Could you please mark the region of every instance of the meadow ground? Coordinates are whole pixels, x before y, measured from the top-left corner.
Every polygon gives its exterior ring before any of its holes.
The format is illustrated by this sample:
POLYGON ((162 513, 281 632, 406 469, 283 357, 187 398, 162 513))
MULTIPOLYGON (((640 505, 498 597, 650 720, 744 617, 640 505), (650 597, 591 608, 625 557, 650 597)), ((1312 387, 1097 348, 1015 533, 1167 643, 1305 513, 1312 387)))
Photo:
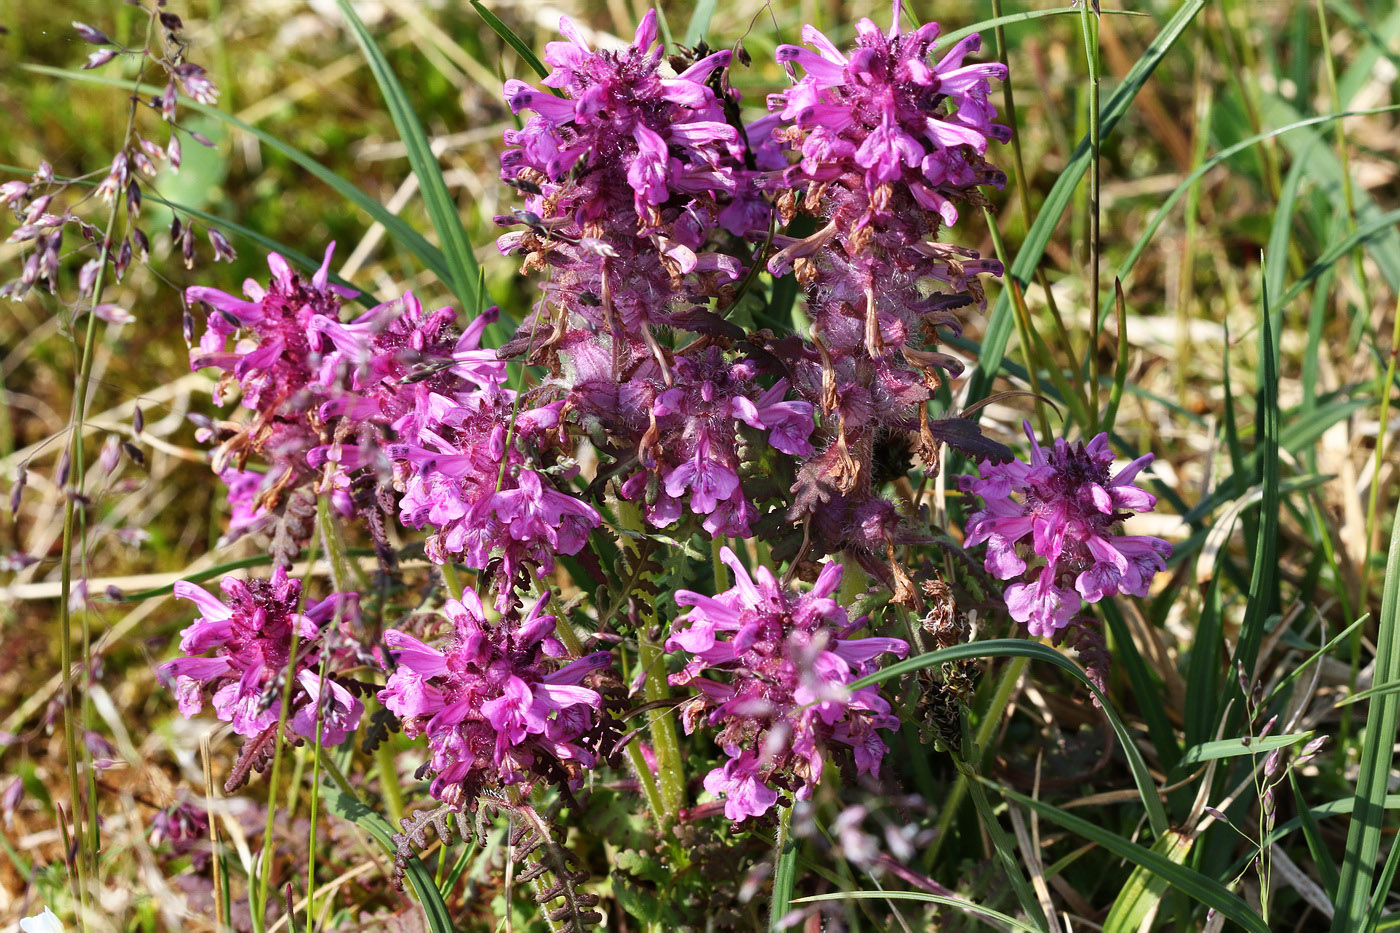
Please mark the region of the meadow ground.
MULTIPOLYGON (((1011 275, 984 279, 989 301, 944 348, 969 364, 943 410, 978 400, 985 434, 1023 452, 1022 419, 1082 438, 1103 426, 1119 450, 1156 453, 1147 485, 1161 502, 1128 530, 1169 539, 1175 552, 1147 598, 1100 603, 1109 656, 1105 694, 1136 754, 1129 754, 1084 683, 1040 657, 970 657, 936 670, 968 682, 943 715, 913 706, 889 745, 895 784, 866 802, 887 863, 865 859, 832 822, 852 803, 826 787, 815 796, 819 826, 774 854, 774 827, 734 839, 704 820, 686 844, 740 867, 674 879, 625 778, 590 790, 591 823, 563 830, 612 929, 755 928, 802 896, 833 896, 806 920, 865 930, 974 929, 1174 929, 1374 930, 1400 927, 1395 838, 1400 772, 1392 763, 1400 690, 1400 561, 1391 542, 1400 495, 1400 421, 1394 410, 1400 326, 1400 8, 1383 0, 1153 0, 1088 22, 1078 9, 957 2, 906 8, 950 32, 992 19, 980 58, 1007 60, 1011 79, 991 97, 1015 136, 989 154, 1010 177, 983 213, 967 205, 953 241, 1006 260, 1011 275), (1102 118, 1098 174, 1088 171, 1091 105, 1102 118), (1086 66, 1085 27, 1097 33, 1098 94, 1086 66)), ((221 785, 238 745, 211 713, 187 720, 156 676, 192 615, 170 584, 267 564, 268 543, 252 535, 224 545, 229 510, 191 416, 213 416, 214 376, 189 370, 181 290, 266 279, 269 247, 318 256, 334 240, 334 272, 382 299, 411 288, 432 309, 462 294, 424 265, 412 243, 327 182, 337 176, 437 244, 442 230, 375 71, 333 2, 171 2, 191 51, 222 92, 214 109, 187 109, 184 124, 213 145, 185 145, 182 171, 155 177, 141 214, 151 248, 103 298, 119 308, 97 327, 87 362, 71 286, 0 303, 0 476, 22 487, 0 524, 0 926, 52 907, 77 927, 74 875, 83 861, 87 930, 278 928, 288 925, 284 885, 301 924, 309 890, 324 929, 426 929, 417 894, 397 891, 375 832, 311 792, 318 761, 306 745, 285 755, 272 820, 267 775, 216 804, 221 858, 151 835, 153 820, 192 800, 202 812, 207 781, 221 785), (191 269, 169 234, 171 211, 226 226, 238 258, 213 265, 204 239, 191 269), (64 843, 77 776, 100 820, 100 856, 86 837, 64 843), (90 366, 78 481, 68 456, 77 373, 90 366), (65 543, 78 580, 67 650, 60 621, 65 543), (76 746, 65 732, 63 658, 75 660, 76 746), (270 876, 272 896, 252 917, 247 893, 270 876), (313 885, 306 880, 307 846, 319 849, 313 885)), ((501 134, 516 125, 501 95, 504 78, 538 78, 470 5, 380 0, 355 4, 421 121, 491 301, 518 322, 537 292, 493 242, 521 195, 500 182, 501 134)), ((69 24, 79 19, 139 48, 146 15, 120 3, 11 1, 0 10, 0 181, 25 178, 45 159, 56 176, 101 180, 127 129, 129 65, 76 73, 91 50, 69 24)), ((861 15, 886 23, 888 7, 834 0, 752 4, 707 0, 661 7, 670 34, 748 52, 730 78, 757 116, 764 91, 787 82, 773 52, 812 22, 845 48, 861 15)), ((477 843, 426 841, 422 865, 450 884, 440 902, 460 929, 546 929, 525 885, 513 882, 505 818, 477 843)), ((398 734, 341 762, 366 800, 390 818, 430 804, 418 744, 398 734)), ((536 51, 553 39, 561 12, 625 43, 642 11, 627 1, 494 2, 489 9, 536 51)), ((950 451, 938 475, 896 450, 886 493, 892 500, 928 488, 939 513, 963 514, 955 476, 969 467, 950 451)), ((994 613, 973 613, 970 641, 1026 636, 994 613)), ((400 556, 405 592, 438 578, 412 549, 400 556)), ((698 585, 680 571, 652 596, 664 622, 675 617, 674 590, 698 585)), ((0 281, 20 275, 28 244, 0 244, 0 281)), ((563 564, 556 579, 563 599, 593 595, 563 564)), ((599 627, 601 604, 576 614, 581 633, 599 627)), ((909 672, 897 692, 909 696, 933 683, 909 672)), ((695 537, 708 587, 709 536, 695 537)))

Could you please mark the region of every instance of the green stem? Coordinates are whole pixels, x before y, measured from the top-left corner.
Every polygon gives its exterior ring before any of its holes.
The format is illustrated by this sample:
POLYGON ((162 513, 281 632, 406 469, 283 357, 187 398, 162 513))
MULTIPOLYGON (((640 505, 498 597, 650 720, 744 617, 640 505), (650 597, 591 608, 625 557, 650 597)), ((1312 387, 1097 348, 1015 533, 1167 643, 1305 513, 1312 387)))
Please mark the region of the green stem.
POLYGON ((791 806, 780 806, 779 811, 779 819, 775 842, 773 895, 770 902, 769 931, 779 931, 783 929, 781 922, 789 911, 795 883, 796 863, 794 844, 790 838, 791 806))
MULTIPOLYGON (((658 786, 664 826, 674 825, 685 799, 685 775, 674 713, 670 708, 664 708, 650 722, 652 742, 658 765, 658 786)), ((644 596, 635 600, 638 610, 638 662, 644 672, 644 697, 647 702, 669 705, 671 698, 662 646, 652 639, 652 633, 661 631, 654 599, 644 596)), ((640 531, 645 528, 644 518, 638 505, 624 500, 618 500, 618 519, 626 530, 640 531)), ((643 559, 640 545, 634 538, 624 537, 623 546, 632 549, 635 560, 643 559)))
POLYGON ((1099 342, 1101 326, 1099 314, 1100 292, 1100 159, 1101 149, 1100 126, 1100 68, 1097 31, 1086 2, 1080 4, 1080 14, 1089 80, 1089 135, 1091 146, 1089 193, 1089 228, 1091 277, 1090 296, 1090 339, 1088 361, 1091 423, 1085 427, 1096 432, 1099 416, 1100 385, 1099 380, 1099 342))
MULTIPOLYGON (((628 760, 634 770, 647 802, 659 829, 665 829, 667 811, 655 779, 648 765, 637 741, 630 741, 627 746, 628 760)), ((585 654, 584 646, 567 618, 560 618, 556 625, 555 632, 573 657, 580 658, 585 654)))
MULTIPOLYGON (((1035 408, 1042 436, 1048 439, 1052 437, 1049 420, 1045 408, 1039 374, 1039 361, 1033 334, 1033 329, 1023 296, 1014 279, 1009 276, 1004 286, 1011 290, 1012 305, 1030 390, 1035 396, 1035 408)), ((994 251, 1007 269, 1005 248, 999 229, 989 208, 984 207, 984 213, 993 242, 994 251)))
MULTIPOLYGON (((70 601, 73 573, 74 526, 77 520, 76 495, 65 495, 61 558, 60 611, 61 636, 60 647, 63 683, 64 736, 74 836, 80 841, 74 861, 77 874, 79 928, 86 931, 87 884, 88 860, 94 873, 97 867, 96 857, 100 841, 98 834, 95 774, 89 763, 87 769, 87 793, 80 806, 78 771, 79 748, 74 725, 74 696, 72 644, 72 615, 70 601)), ((98 257, 98 270, 94 282, 70 414, 69 462, 77 491, 83 491, 86 477, 82 427, 85 421, 87 396, 91 385, 97 318, 94 311, 104 291, 113 235, 123 197, 121 193, 113 197, 98 257)), ((91 670, 89 619, 83 610, 83 673, 86 678, 91 670)), ((122 141, 123 149, 133 132, 137 104, 133 96, 122 141)), ((147 26, 146 43, 150 40, 152 19, 147 26)))
MULTIPOLYGON (((1338 120, 1335 126, 1335 141, 1342 174, 1344 202, 1348 224, 1348 232, 1354 234, 1357 229, 1354 190, 1350 169, 1350 160, 1343 121, 1338 120)), ((1330 101, 1334 114, 1343 110, 1338 86, 1335 63, 1330 47, 1330 33, 1323 0, 1316 0, 1316 9, 1319 23, 1321 43, 1330 101)), ((1360 307, 1365 318, 1372 306, 1368 276, 1364 275, 1363 251, 1358 248, 1352 252, 1355 279, 1360 295, 1360 307)), ((1368 523, 1367 548, 1372 547, 1371 527, 1368 523)), ((1348 352, 1354 352, 1354 347, 1348 346, 1348 352)), ((1363 589, 1363 599, 1367 592, 1363 589)))
POLYGON ((726 539, 720 535, 711 539, 711 550, 712 566, 715 592, 722 592, 728 588, 729 575, 728 570, 723 562, 721 553, 726 539))
POLYGON ((350 559, 340 526, 335 522, 331 514, 328 495, 323 494, 317 497, 316 521, 328 562, 333 592, 353 592, 363 588, 368 589, 367 581, 359 579, 358 568, 350 559))
POLYGON ((399 826, 404 813, 403 794, 391 745, 387 738, 380 742, 375 751, 377 770, 380 778, 381 790, 393 825, 399 826))
MULTIPOLYGON (((316 878, 316 846, 321 764, 323 743, 322 734, 324 711, 324 696, 327 690, 325 679, 329 652, 322 649, 319 676, 322 689, 316 703, 314 754, 310 806, 308 846, 306 933, 314 933, 316 878)), ((289 917, 289 929, 293 919, 289 917)))
MULTIPOLYGON (((1390 413, 1391 398, 1397 370, 1397 358, 1400 354, 1400 297, 1398 295, 1389 351, 1389 357, 1383 381, 1377 386, 1381 402, 1379 423, 1374 460, 1374 472, 1369 495, 1365 527, 1365 541, 1368 554, 1377 529, 1378 505, 1390 413)), ((1363 607, 1368 601, 1371 562, 1368 558, 1363 564, 1361 571, 1361 594, 1363 607)))

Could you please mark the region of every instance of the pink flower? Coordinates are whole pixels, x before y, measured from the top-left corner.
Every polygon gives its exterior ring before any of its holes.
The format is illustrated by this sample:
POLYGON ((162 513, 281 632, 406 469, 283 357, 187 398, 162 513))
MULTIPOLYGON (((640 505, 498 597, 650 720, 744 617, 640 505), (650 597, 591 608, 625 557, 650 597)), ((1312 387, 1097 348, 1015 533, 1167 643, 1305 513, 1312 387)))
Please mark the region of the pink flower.
MULTIPOLYGON (((331 652, 327 661, 333 673, 345 656, 345 649, 327 645, 328 637, 343 636, 351 621, 358 617, 358 595, 337 592, 300 610, 302 581, 287 578, 285 568, 278 566, 269 580, 225 577, 221 585, 227 601, 222 601, 198 586, 181 580, 174 585, 175 596, 195 602, 201 617, 181 632, 180 648, 187 654, 160 666, 159 675, 168 687, 172 682, 181 714, 189 718, 202 710, 204 693, 212 690, 216 715, 242 736, 255 736, 276 725, 280 717, 284 677, 294 676, 301 688, 292 691, 292 731, 306 738, 315 738, 315 703, 322 685, 313 671, 319 668, 323 652, 331 652), (294 669, 289 671, 294 635, 298 643, 294 669)), ((356 729, 363 706, 340 685, 331 680, 331 698, 324 708, 322 740, 326 745, 339 745, 356 729)))
POLYGON ((389 446, 387 453, 395 462, 403 495, 400 516, 404 525, 433 529, 427 544, 428 557, 442 564, 455 554, 471 568, 485 570, 497 559, 496 586, 503 604, 513 587, 526 579, 525 568, 531 564, 541 579, 553 571, 555 553, 577 554, 601 519, 595 508, 557 489, 540 471, 526 468, 528 447, 534 455, 548 449, 551 433, 558 425, 560 402, 517 411, 513 392, 495 389, 452 398, 431 394, 417 400, 412 416, 420 427, 415 437, 389 446))
POLYGON ((379 701, 403 720, 405 732, 411 736, 428 735, 433 795, 450 804, 469 805, 483 789, 543 779, 577 783, 584 769, 594 767, 597 752, 586 742, 602 707, 602 695, 580 683, 587 675, 610 665, 608 652, 598 652, 565 664, 557 660, 565 651, 553 635, 555 618, 540 614, 549 594, 537 601, 522 621, 515 610, 498 621, 489 621, 478 598, 468 590, 461 601, 449 600, 444 608, 455 635, 440 649, 399 630, 385 632, 393 664, 379 701))
POLYGON ((979 476, 962 476, 961 488, 982 498, 985 506, 967 520, 965 545, 987 544, 986 569, 1000 579, 1024 579, 1006 589, 1005 598, 1013 618, 1026 625, 1032 634, 1049 638, 1068 624, 1084 602, 1094 603, 1120 592, 1144 597, 1153 576, 1164 568, 1172 546, 1160 538, 1119 534, 1119 524, 1134 512, 1152 511, 1156 498, 1131 482, 1153 460, 1151 453, 1136 459, 1115 474, 1110 474, 1113 458, 1106 433, 1074 445, 1059 437, 1049 451, 1041 446, 1026 421, 1024 428, 1032 446, 1031 462, 981 463, 979 476), (1027 561, 1039 557, 1036 567, 1027 561))
POLYGON ((765 813, 778 799, 777 787, 793 788, 798 799, 808 798, 822 773, 823 754, 846 746, 852 751, 857 772, 876 774, 886 748, 875 730, 896 728, 899 722, 874 686, 851 691, 846 685, 876 670, 875 659, 882 654, 906 655, 909 646, 895 638, 845 638, 865 620, 850 623, 845 610, 830 596, 840 585, 842 566, 827 563, 811 590, 798 596, 782 588, 767 568, 759 567, 754 580, 732 551, 724 547, 721 558, 735 573, 735 587, 713 597, 685 590, 676 591, 676 602, 691 609, 677 624, 665 645, 667 651, 684 650, 692 655, 682 671, 670 677, 672 684, 693 684, 701 693, 687 704, 684 720, 687 733, 699 727, 702 712, 709 726, 720 728, 715 740, 730 760, 708 773, 704 785, 711 794, 724 795, 726 817, 736 821, 765 813), (725 677, 724 682, 700 675, 706 671, 725 677))

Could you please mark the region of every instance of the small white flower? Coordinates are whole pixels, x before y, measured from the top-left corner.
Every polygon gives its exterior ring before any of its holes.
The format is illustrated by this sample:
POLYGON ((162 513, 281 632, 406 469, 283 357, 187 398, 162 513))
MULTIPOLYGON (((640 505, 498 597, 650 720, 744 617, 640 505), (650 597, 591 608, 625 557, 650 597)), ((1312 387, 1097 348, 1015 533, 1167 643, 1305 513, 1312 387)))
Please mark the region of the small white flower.
POLYGON ((64 933, 64 928, 55 914, 46 906, 41 914, 33 917, 21 919, 19 923, 20 930, 24 933, 64 933))

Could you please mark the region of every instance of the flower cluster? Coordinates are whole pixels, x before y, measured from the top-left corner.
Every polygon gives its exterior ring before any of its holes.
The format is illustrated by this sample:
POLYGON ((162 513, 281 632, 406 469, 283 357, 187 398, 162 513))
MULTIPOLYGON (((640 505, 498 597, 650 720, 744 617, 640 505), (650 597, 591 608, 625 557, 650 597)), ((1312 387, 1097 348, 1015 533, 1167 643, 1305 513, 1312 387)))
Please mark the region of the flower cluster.
POLYGON ((748 537, 756 512, 741 486, 737 433, 740 423, 768 432, 770 446, 786 454, 800 456, 813 452, 808 439, 813 429, 812 406, 805 401, 785 400, 788 384, 782 379, 766 391, 756 383, 756 367, 748 361, 732 361, 717 347, 711 346, 692 356, 676 357, 672 384, 650 384, 649 426, 641 441, 641 469, 621 485, 620 494, 627 499, 643 498, 652 474, 660 481, 646 513, 653 524, 664 527, 677 521, 687 505, 690 512, 703 517, 702 526, 713 535, 748 537))
POLYGON ((490 622, 479 599, 469 591, 459 600, 449 600, 443 610, 453 626, 453 637, 439 650, 400 630, 385 631, 384 639, 391 649, 392 669, 379 701, 401 719, 409 736, 427 735, 432 757, 426 768, 433 774, 431 794, 448 804, 471 805, 482 790, 541 779, 575 784, 583 771, 596 765, 596 753, 585 744, 603 704, 601 694, 582 683, 589 674, 611 665, 607 651, 564 662, 565 649, 554 635, 555 617, 541 614, 549 594, 537 601, 523 619, 510 615, 490 622))
MULTIPOLYGON (((191 286, 184 295, 188 304, 207 306, 206 330, 190 353, 191 369, 217 368, 223 373, 213 398, 219 404, 236 384, 243 406, 253 413, 246 424, 207 434, 222 441, 214 460, 215 470, 228 479, 234 511, 250 517, 268 512, 280 505, 288 494, 315 477, 307 457, 320 443, 325 429, 317 410, 336 369, 329 352, 334 348, 319 322, 338 322, 341 299, 356 293, 329 282, 329 266, 334 247, 329 245, 320 269, 306 281, 276 252, 268 256, 271 279, 266 287, 250 279, 244 283, 244 299, 206 286, 191 286), (254 455, 268 463, 255 486, 244 465, 254 455)), ((341 496, 336 505, 346 514, 350 504, 341 496)))
POLYGON ((506 607, 515 584, 527 581, 526 564, 533 565, 541 578, 553 571, 555 553, 576 554, 601 519, 596 509, 553 486, 553 474, 566 479, 577 470, 565 464, 550 467, 538 460, 560 423, 560 401, 522 410, 512 392, 495 389, 452 398, 432 393, 418 399, 412 416, 421 426, 413 438, 390 446, 387 454, 400 464, 402 494, 400 519, 406 526, 432 528, 426 550, 432 560, 442 564, 456 557, 472 568, 486 570, 498 555, 496 574, 501 609, 506 607), (533 448, 534 458, 526 456, 527 446, 533 448))
POLYGON ((654 11, 644 18, 631 45, 620 52, 593 51, 567 19, 560 26, 569 41, 549 44, 545 59, 555 68, 544 83, 563 92, 559 98, 514 81, 505 89, 512 108, 536 113, 521 131, 506 134, 511 148, 502 157, 502 175, 526 195, 525 209, 501 221, 526 224, 526 229, 500 238, 501 250, 526 253, 526 270, 549 269, 535 312, 504 351, 551 364, 557 382, 567 390, 567 411, 619 459, 636 462, 620 477, 622 497, 646 500, 648 520, 661 527, 677 521, 686 502, 712 535, 747 536, 757 512, 741 485, 737 443, 742 424, 768 431, 775 447, 789 454, 808 455, 812 424, 810 403, 785 401, 788 384, 779 372, 771 389, 758 384, 754 365, 725 351, 727 340, 741 333, 706 308, 709 300, 727 295, 725 283, 738 277, 743 260, 714 248, 722 227, 739 234, 767 229, 771 208, 754 180, 784 164, 775 147, 761 143, 768 124, 741 134, 724 109, 738 97, 711 78, 730 61, 728 51, 705 55, 671 78, 664 77, 654 11), (706 335, 683 351, 663 347, 652 328, 665 325, 706 335), (750 154, 746 140, 758 135, 761 144, 750 154))
POLYGON ((566 17, 560 27, 568 41, 549 43, 544 58, 554 69, 544 83, 563 92, 559 97, 517 81, 506 82, 506 96, 512 110, 535 112, 520 131, 508 131, 501 161, 503 179, 526 194, 525 209, 500 220, 507 224, 525 223, 527 229, 502 236, 500 250, 527 254, 526 268, 549 268, 552 272, 528 329, 538 328, 541 347, 557 322, 565 329, 585 324, 606 334, 624 363, 656 346, 648 325, 674 322, 672 312, 682 305, 699 303, 716 293, 720 281, 738 277, 740 265, 731 258, 704 249, 708 235, 739 186, 735 170, 743 163, 744 148, 737 130, 725 121, 723 106, 705 80, 730 59, 727 51, 706 56, 673 78, 662 77, 656 13, 647 12, 630 46, 619 52, 593 51, 566 17))
POLYGON ((1154 459, 1150 453, 1136 459, 1115 474, 1110 473, 1114 457, 1106 434, 1099 434, 1087 443, 1072 444, 1060 437, 1049 450, 1040 445, 1027 422, 1024 427, 1032 447, 1031 462, 981 463, 979 477, 963 476, 960 488, 981 497, 985 506, 967 521, 967 547, 987 543, 986 569, 1001 580, 1020 579, 1004 592, 1011 615, 1034 635, 1050 637, 1069 624, 1084 602, 1095 603, 1118 592, 1145 597, 1154 574, 1163 569, 1172 549, 1169 543, 1156 537, 1119 534, 1121 523, 1134 512, 1152 511, 1156 498, 1131 482, 1154 459))
POLYGON ((666 651, 684 650, 692 655, 682 671, 670 677, 672 684, 692 685, 700 691, 685 710, 686 731, 693 732, 702 722, 719 730, 715 739, 730 760, 708 773, 703 786, 711 793, 725 798, 725 816, 736 821, 763 814, 779 800, 779 787, 792 791, 798 800, 809 797, 823 770, 823 754, 844 746, 852 750, 857 773, 877 774, 886 748, 877 730, 899 727, 890 707, 873 685, 851 691, 847 685, 875 670, 874 659, 882 654, 906 655, 908 644, 895 638, 849 638, 866 620, 849 621, 846 611, 831 596, 841 584, 842 566, 828 562, 810 591, 796 596, 781 586, 766 567, 758 567, 756 582, 729 548, 722 549, 722 558, 735 574, 735 587, 711 597, 686 590, 676 591, 676 602, 691 609, 666 640, 666 651), (703 675, 707 670, 724 677, 722 681, 703 675))
POLYGON ((180 646, 185 655, 159 667, 161 680, 173 684, 181 713, 190 717, 202 710, 204 694, 210 691, 217 718, 231 723, 236 734, 252 737, 275 727, 283 715, 282 700, 288 676, 294 679, 287 718, 295 735, 315 740, 318 715, 322 724, 321 739, 325 745, 340 745, 357 727, 364 705, 333 677, 321 678, 322 661, 333 675, 349 662, 352 626, 358 616, 358 594, 336 593, 302 607, 302 583, 277 567, 270 579, 240 580, 226 576, 222 582, 224 602, 193 583, 176 582, 175 596, 195 602, 201 617, 182 632, 180 646))
MULTIPOLYGON (((770 96, 769 107, 783 124, 775 133, 801 156, 770 182, 786 219, 801 210, 816 216, 820 229, 803 239, 777 237, 781 249, 768 261, 774 275, 793 270, 805 289, 815 351, 800 361, 796 385, 825 415, 822 451, 805 469, 794 517, 815 514, 825 551, 849 550, 866 564, 895 543, 898 524, 872 487, 873 449, 886 438, 920 431, 924 406, 946 373, 959 374, 960 362, 925 345, 941 328, 959 332, 955 309, 985 302, 977 274, 1002 272, 999 264, 965 248, 937 242, 942 227, 957 220, 956 202, 984 203, 978 185, 1003 185, 1006 177, 985 160, 989 139, 1008 140, 1009 130, 991 122, 995 112, 988 102, 990 81, 1006 77, 1000 64, 964 65, 965 56, 979 46, 975 35, 958 43, 935 64, 930 58, 939 29, 935 23, 901 34, 898 2, 888 34, 866 19, 857 24, 856 48, 847 55, 811 26, 803 28, 803 41, 816 50, 780 45, 777 58, 806 72, 787 92, 770 96)), ((920 443, 927 458, 934 448, 925 429, 920 443)))

